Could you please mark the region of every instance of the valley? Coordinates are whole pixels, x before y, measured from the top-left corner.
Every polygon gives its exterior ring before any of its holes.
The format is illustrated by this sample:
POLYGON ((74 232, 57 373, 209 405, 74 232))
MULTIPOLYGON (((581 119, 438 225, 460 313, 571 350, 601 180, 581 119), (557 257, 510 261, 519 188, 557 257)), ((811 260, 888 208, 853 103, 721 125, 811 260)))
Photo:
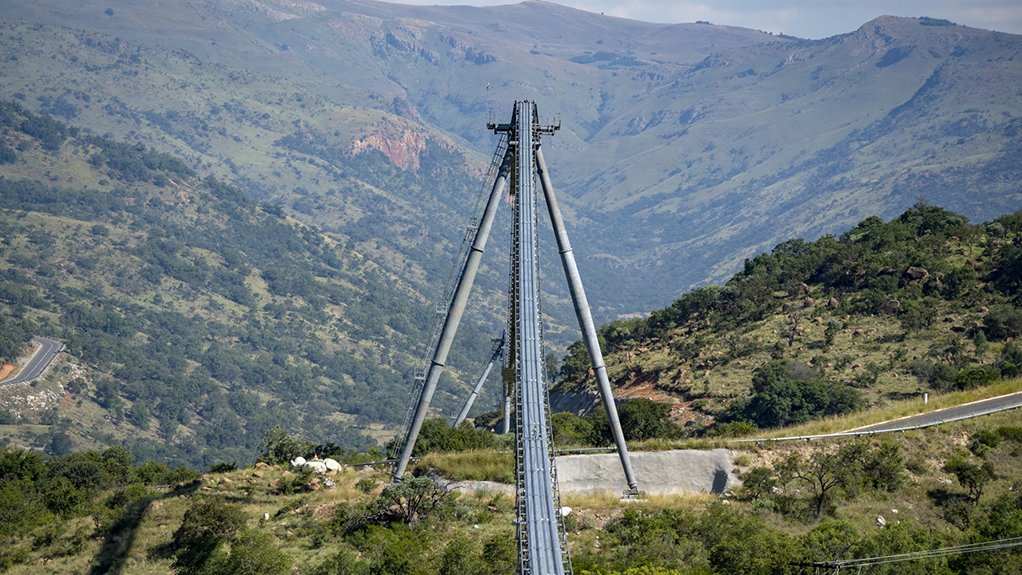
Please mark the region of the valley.
POLYGON ((1018 393, 1022 371, 1022 36, 963 26, 941 18, 879 16, 846 33, 816 41, 702 22, 652 25, 536 1, 500 6, 406 6, 371 0, 198 0, 186 2, 10 0, 0 8, 0 366, 29 356, 31 341, 56 342, 0 387, 0 572, 359 574, 507 573, 521 567, 515 543, 543 523, 552 564, 585 575, 693 575, 797 572, 796 566, 1000 541, 1006 550, 876 567, 874 573, 1005 574, 1018 569, 1020 434, 1016 409, 875 437, 828 437, 930 409, 1018 393), (574 249, 596 321, 608 377, 587 357, 544 214, 525 222, 542 230, 527 252, 511 246, 525 178, 514 167, 457 341, 435 364, 444 370, 405 478, 380 463, 399 449, 451 283, 493 181, 494 125, 519 101, 537 102, 544 146, 574 249), (509 266, 512 284, 526 293, 529 334, 511 349, 530 358, 529 434, 499 435, 503 387, 489 382, 464 426, 449 425, 507 323, 509 266), (606 483, 617 456, 565 455, 603 449, 619 437, 595 390, 610 383, 625 436, 652 488, 647 498, 629 479, 627 504, 606 483), (558 499, 556 473, 540 473, 547 515, 512 497, 516 465, 548 466, 557 451, 564 462, 564 502, 558 499), (287 464, 296 457, 340 460, 342 468, 324 476, 287 464), (679 464, 674 449, 701 450, 679 464))

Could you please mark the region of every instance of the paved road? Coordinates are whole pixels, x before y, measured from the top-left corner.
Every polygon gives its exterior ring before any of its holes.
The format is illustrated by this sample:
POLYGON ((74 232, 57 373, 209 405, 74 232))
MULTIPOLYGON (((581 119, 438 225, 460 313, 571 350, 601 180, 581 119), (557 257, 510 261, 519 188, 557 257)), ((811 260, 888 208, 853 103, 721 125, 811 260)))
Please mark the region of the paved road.
POLYGON ((1007 395, 944 409, 937 411, 885 422, 850 430, 852 432, 880 432, 908 428, 934 425, 949 421, 959 420, 1004 410, 1022 407, 1022 391, 1007 395))
POLYGON ((34 337, 33 341, 40 345, 39 349, 34 354, 16 376, 0 381, 0 385, 12 385, 27 382, 38 378, 52 362, 58 354, 64 349, 64 345, 60 341, 42 337, 34 337))

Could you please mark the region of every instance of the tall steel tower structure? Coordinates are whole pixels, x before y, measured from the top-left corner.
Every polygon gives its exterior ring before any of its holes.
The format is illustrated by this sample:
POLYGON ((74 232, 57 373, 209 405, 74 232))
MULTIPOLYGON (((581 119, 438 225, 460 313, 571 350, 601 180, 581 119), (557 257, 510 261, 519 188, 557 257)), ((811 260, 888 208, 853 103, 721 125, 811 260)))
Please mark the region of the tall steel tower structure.
POLYGON ((445 315, 437 337, 429 369, 419 381, 419 397, 405 435, 402 451, 395 467, 393 478, 398 482, 404 474, 464 310, 505 186, 510 178, 514 208, 507 348, 508 362, 514 373, 517 499, 520 573, 543 575, 562 575, 566 568, 570 571, 559 509, 550 420, 550 412, 542 354, 538 252, 537 178, 544 196, 577 317, 605 407, 627 483, 626 495, 639 493, 607 375, 592 316, 540 144, 541 134, 553 134, 560 126, 539 124, 536 104, 529 101, 516 101, 510 123, 487 126, 502 137, 494 158, 502 156, 491 191, 445 315))

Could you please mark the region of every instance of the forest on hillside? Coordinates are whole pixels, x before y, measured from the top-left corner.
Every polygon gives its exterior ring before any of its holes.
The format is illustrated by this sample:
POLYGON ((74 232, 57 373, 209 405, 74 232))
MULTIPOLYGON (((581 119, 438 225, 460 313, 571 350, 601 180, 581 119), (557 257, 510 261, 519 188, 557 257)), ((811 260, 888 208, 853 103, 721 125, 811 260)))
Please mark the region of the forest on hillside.
MULTIPOLYGON (((3 325, 0 356, 7 361, 21 354, 31 335, 48 335, 67 344, 67 358, 52 381, 59 381, 58 397, 70 394, 71 404, 34 411, 5 407, 0 416, 16 433, 42 422, 50 431, 30 438, 31 445, 60 455, 66 448, 127 443, 138 457, 203 468, 220 461, 251 462, 265 430, 286 422, 309 436, 362 450, 377 443, 361 431, 373 425, 399 426, 405 412, 416 352, 425 345, 433 315, 426 299, 340 239, 291 219, 280 207, 251 201, 244 191, 209 177, 200 179, 181 160, 149 148, 92 135, 12 103, 0 103, 0 307, 3 325)), ((474 327, 467 325, 467 337, 451 359, 467 366, 485 353, 489 339, 472 338, 474 327)))

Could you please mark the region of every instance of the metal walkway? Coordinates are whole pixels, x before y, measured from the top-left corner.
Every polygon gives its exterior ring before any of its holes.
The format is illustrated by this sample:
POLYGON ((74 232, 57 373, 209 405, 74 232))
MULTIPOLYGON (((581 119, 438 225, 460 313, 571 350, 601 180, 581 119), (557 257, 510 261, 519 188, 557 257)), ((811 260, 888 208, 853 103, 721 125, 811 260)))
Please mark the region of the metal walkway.
MULTIPOLYGON (((542 347, 537 206, 538 202, 537 178, 544 196, 575 311, 608 417, 627 484, 626 496, 639 493, 618 417, 591 313, 540 145, 541 134, 552 134, 560 127, 539 125, 535 102, 516 101, 510 123, 487 125, 502 136, 495 155, 496 176, 478 226, 474 231, 454 288, 444 292, 450 296, 434 334, 433 354, 427 370, 417 375, 414 390, 419 398, 410 412, 402 449, 394 468, 393 481, 400 481, 405 472, 468 299, 505 186, 510 179, 514 210, 505 378, 510 377, 514 395, 516 444, 517 522, 520 573, 531 575, 563 575, 571 572, 560 509, 542 347)), ((470 402, 457 419, 463 420, 470 402)))

